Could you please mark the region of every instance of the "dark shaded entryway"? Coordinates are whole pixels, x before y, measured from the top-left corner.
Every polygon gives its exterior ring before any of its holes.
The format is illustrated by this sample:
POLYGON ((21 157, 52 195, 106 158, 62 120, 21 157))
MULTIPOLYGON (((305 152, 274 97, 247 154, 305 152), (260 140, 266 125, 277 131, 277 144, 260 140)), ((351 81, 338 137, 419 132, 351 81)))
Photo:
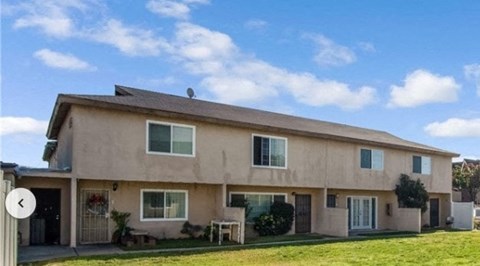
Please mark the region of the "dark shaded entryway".
POLYGON ((35 196, 36 200, 36 208, 30 219, 30 245, 56 245, 60 244, 60 211, 61 189, 56 189, 32 188, 31 191, 35 196))
POLYGON ((295 197, 295 233, 310 233, 311 231, 311 195, 304 195, 296 194, 295 197))
POLYGON ((430 199, 430 226, 433 227, 438 227, 439 225, 439 199, 437 198, 435 199, 430 199))

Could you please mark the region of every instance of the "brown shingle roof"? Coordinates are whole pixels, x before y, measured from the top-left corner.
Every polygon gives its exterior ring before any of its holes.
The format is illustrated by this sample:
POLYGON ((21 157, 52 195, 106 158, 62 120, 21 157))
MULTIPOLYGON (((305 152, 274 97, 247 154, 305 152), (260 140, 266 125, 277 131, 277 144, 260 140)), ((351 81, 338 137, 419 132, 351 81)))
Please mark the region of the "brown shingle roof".
POLYGON ((421 144, 404 140, 386 132, 315 120, 253 109, 211 102, 132 88, 116 85, 115 90, 115 96, 75 95, 59 95, 52 116, 47 134, 48 138, 55 139, 65 116, 71 104, 77 104, 136 112, 151 113, 159 115, 172 116, 215 123, 277 131, 295 134, 374 145, 393 147, 406 150, 414 150, 421 152, 439 154, 450 156, 459 156, 457 154, 421 144))

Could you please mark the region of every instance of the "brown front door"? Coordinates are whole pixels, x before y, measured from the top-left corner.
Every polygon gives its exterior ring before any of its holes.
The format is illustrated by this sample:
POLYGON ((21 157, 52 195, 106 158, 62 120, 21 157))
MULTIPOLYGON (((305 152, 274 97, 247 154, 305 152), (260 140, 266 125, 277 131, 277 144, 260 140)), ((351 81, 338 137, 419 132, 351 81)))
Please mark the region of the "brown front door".
POLYGON ((34 212, 30 218, 30 245, 60 245, 60 213, 61 189, 32 188, 31 191, 35 195, 36 201, 36 207, 34 212))
POLYGON ((439 225, 439 200, 438 198, 436 199, 430 199, 430 226, 433 227, 438 227, 439 225))
POLYGON ((311 231, 311 195, 301 195, 297 194, 296 196, 295 194, 295 233, 310 233, 311 231))

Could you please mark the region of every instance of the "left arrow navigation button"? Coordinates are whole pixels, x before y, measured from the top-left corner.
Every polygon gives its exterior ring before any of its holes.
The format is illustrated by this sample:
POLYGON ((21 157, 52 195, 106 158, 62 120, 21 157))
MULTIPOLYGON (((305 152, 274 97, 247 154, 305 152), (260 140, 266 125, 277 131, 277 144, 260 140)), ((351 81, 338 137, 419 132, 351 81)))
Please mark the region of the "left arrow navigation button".
POLYGON ((18 203, 23 209, 24 205, 23 207, 22 203, 24 200, 25 199, 21 199, 18 203))
POLYGON ((34 211, 36 207, 36 201, 35 197, 31 191, 27 189, 23 188, 18 188, 11 191, 6 197, 5 206, 9 214, 15 218, 19 219, 23 219, 29 217, 34 211))

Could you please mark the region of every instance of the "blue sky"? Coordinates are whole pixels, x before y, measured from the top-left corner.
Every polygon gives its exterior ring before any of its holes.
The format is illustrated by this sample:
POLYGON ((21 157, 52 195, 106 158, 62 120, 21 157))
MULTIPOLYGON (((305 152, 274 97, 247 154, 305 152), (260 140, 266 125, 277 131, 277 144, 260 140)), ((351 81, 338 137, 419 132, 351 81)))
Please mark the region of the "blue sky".
POLYGON ((386 131, 403 138, 459 153, 468 158, 480 158, 480 1, 277 1, 153 0, 147 1, 55 0, 13 1, 3 0, 1 14, 1 132, 2 145, 1 160, 36 167, 46 167, 41 158, 46 140, 46 128, 58 93, 113 95, 114 84, 118 84, 184 96, 187 87, 194 88, 198 98, 386 131))

